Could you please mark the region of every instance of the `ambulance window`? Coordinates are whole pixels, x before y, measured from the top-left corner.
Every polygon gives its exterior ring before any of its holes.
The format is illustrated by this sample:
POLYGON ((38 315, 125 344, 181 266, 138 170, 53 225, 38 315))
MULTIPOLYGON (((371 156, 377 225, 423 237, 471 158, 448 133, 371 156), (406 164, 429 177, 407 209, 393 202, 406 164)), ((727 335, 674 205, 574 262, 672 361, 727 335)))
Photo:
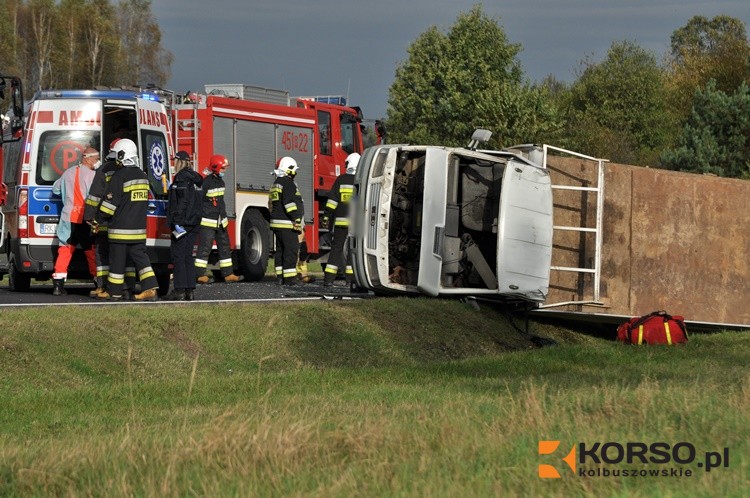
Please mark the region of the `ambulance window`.
POLYGON ((329 112, 322 111, 318 111, 319 138, 320 148, 320 153, 324 155, 332 155, 332 151, 331 116, 329 112))
POLYGON ((167 146, 165 137, 162 132, 150 130, 142 130, 141 135, 141 142, 142 146, 141 157, 141 163, 145 172, 148 176, 149 184, 153 194, 157 197, 165 197, 167 193, 169 169, 167 146))
POLYGON ((84 149, 99 142, 99 132, 90 130, 85 131, 69 130, 45 131, 39 139, 36 166, 36 184, 41 185, 50 185, 61 176, 64 171, 73 166, 79 164, 84 149))
POLYGON ((358 135, 355 131, 358 129, 359 125, 355 117, 348 113, 342 113, 340 117, 342 150, 348 154, 355 152, 360 150, 358 135))

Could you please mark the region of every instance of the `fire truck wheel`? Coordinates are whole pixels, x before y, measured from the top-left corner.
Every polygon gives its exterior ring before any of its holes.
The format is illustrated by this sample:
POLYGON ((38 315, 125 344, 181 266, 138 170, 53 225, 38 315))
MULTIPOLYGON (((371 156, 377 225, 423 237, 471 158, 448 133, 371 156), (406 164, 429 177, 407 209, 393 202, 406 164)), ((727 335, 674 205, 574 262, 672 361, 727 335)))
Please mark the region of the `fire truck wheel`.
POLYGON ((241 248, 238 252, 239 259, 243 270, 245 281, 259 281, 264 277, 267 268, 270 245, 270 238, 271 234, 268 222, 261 212, 255 209, 250 209, 243 215, 241 238, 241 248))
POLYGON ((27 274, 18 271, 12 254, 9 259, 8 282, 9 290, 15 292, 27 292, 30 288, 31 277, 27 274))

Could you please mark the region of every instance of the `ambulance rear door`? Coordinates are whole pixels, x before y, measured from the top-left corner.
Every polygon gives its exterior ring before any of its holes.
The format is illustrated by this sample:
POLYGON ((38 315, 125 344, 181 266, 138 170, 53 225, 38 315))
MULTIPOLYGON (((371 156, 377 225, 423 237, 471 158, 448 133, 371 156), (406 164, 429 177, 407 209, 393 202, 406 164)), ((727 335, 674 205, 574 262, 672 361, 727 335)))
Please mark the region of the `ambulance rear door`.
POLYGON ((62 206, 61 197, 52 195, 52 185, 66 170, 80 163, 84 149, 90 146, 99 149, 101 137, 102 102, 98 99, 43 99, 34 103, 32 107, 31 125, 29 129, 31 145, 24 151, 19 188, 28 188, 28 241, 30 245, 42 245, 51 246, 56 236, 56 231, 62 206))
POLYGON ((170 245, 170 231, 166 220, 167 196, 170 179, 170 158, 174 155, 168 124, 168 118, 164 105, 156 100, 137 98, 138 143, 140 154, 140 161, 144 171, 148 177, 150 188, 147 229, 149 246, 161 249, 168 249, 170 245))

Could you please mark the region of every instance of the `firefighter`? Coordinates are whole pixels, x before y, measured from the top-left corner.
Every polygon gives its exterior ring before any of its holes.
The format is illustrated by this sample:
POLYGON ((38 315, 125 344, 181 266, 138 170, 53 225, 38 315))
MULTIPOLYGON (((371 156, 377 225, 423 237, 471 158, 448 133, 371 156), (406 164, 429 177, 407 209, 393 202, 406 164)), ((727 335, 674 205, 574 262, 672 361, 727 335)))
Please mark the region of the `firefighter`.
POLYGON ((283 285, 296 285, 297 267, 299 248, 299 235, 302 231, 302 221, 304 217, 304 208, 302 198, 294 179, 298 171, 298 165, 293 158, 286 156, 279 159, 277 168, 285 174, 277 177, 270 191, 270 200, 272 207, 270 225, 275 234, 278 244, 277 251, 281 251, 283 285))
MULTIPOLYGON (((305 283, 311 283, 315 281, 315 277, 309 274, 308 265, 308 261, 310 256, 307 250, 305 235, 303 226, 298 236, 299 244, 299 253, 296 267, 297 271, 297 279, 305 283)), ((280 242, 277 241, 277 249, 274 253, 274 264, 277 283, 283 284, 283 262, 280 242)), ((286 176, 286 172, 277 167, 271 174, 280 177, 286 176)), ((269 196, 269 211, 272 211, 272 202, 269 196)))
POLYGON ((88 225, 84 221, 84 215, 85 201, 95 174, 95 170, 101 164, 99 152, 88 146, 83 152, 80 164, 66 170, 53 184, 53 193, 62 196, 63 207, 57 229, 57 235, 60 242, 54 268, 53 279, 53 295, 65 295, 64 283, 66 278, 69 264, 79 243, 84 251, 92 278, 96 278, 96 258, 92 235, 88 225))
MULTIPOLYGON (((103 198, 107 190, 108 183, 115 171, 120 167, 115 159, 116 153, 113 146, 121 139, 113 139, 110 144, 108 153, 103 164, 96 170, 86 201, 84 216, 85 221, 89 224, 94 235, 96 259, 96 276, 94 280, 96 287, 89 295, 93 298, 97 298, 101 293, 105 292, 109 273, 109 248, 107 228, 107 221, 103 218, 99 209, 103 198)), ((128 257, 125 273, 127 288, 124 293, 126 299, 130 299, 130 290, 134 288, 135 280, 135 268, 128 257)))
POLYGON ((99 209, 103 219, 107 220, 110 266, 108 278, 108 290, 99 294, 98 298, 104 300, 123 300, 122 290, 125 280, 126 260, 129 254, 135 266, 140 281, 142 292, 133 297, 138 301, 154 301, 158 299, 157 295, 158 285, 146 251, 147 230, 146 232, 149 185, 147 176, 139 167, 138 152, 137 147, 131 139, 121 139, 114 146, 115 160, 119 166, 111 177, 99 209))
POLYGON ((167 217, 172 231, 172 260, 174 267, 173 279, 174 287, 173 291, 166 299, 179 301, 186 300, 191 302, 194 298, 194 290, 196 285, 195 260, 193 253, 196 238, 200 229, 201 217, 202 187, 203 179, 200 174, 192 169, 189 155, 184 151, 179 151, 175 157, 175 164, 176 174, 173 182, 169 189, 167 217))
MULTIPOLYGON (((354 178, 360 157, 359 153, 351 153, 345 160, 346 169, 345 174, 340 175, 336 180, 330 192, 321 221, 321 226, 329 228, 333 219, 333 236, 328 261, 325 267, 324 286, 331 286, 344 262, 344 247, 349 231, 349 204, 354 192, 354 178)), ((345 272, 347 281, 351 282, 353 275, 351 263, 347 262, 345 272)))
POLYGON ((208 264, 208 258, 215 239, 218 250, 220 271, 225 282, 237 282, 241 279, 233 273, 233 267, 229 237, 227 230, 228 221, 224 196, 225 190, 225 184, 223 178, 226 169, 230 163, 224 155, 214 154, 210 159, 208 168, 204 172, 205 177, 202 184, 202 216, 200 222, 199 243, 195 261, 197 282, 204 284, 209 282, 209 277, 205 274, 208 264))

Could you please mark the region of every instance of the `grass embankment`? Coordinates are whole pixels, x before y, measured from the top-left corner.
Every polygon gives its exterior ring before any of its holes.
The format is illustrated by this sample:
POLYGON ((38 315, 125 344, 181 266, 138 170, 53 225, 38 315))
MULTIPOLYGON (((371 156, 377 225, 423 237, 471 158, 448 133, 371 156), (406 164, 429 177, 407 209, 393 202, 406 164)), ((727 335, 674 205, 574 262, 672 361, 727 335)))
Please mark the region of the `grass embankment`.
MULTIPOLYGON (((0 496, 86 495, 99 496, 578 496, 742 496, 747 488, 750 336, 730 333, 694 337, 684 347, 635 348, 532 321, 530 331, 551 341, 532 340, 503 314, 484 306, 479 312, 458 302, 423 299, 384 299, 351 303, 329 303, 147 307, 45 308, 3 311, 0 342, 0 496), (707 473, 693 464, 673 465, 694 471, 693 477, 576 477, 560 460, 576 442, 691 442, 700 453, 730 448, 730 466, 707 473), (544 481, 536 476, 539 463, 554 464, 564 478, 544 481), (538 456, 539 439, 561 440, 561 447, 555 455, 538 456), (537 348, 539 342, 556 342, 557 346, 537 348)), ((608 465, 609 469, 663 467, 651 465, 608 465)))

